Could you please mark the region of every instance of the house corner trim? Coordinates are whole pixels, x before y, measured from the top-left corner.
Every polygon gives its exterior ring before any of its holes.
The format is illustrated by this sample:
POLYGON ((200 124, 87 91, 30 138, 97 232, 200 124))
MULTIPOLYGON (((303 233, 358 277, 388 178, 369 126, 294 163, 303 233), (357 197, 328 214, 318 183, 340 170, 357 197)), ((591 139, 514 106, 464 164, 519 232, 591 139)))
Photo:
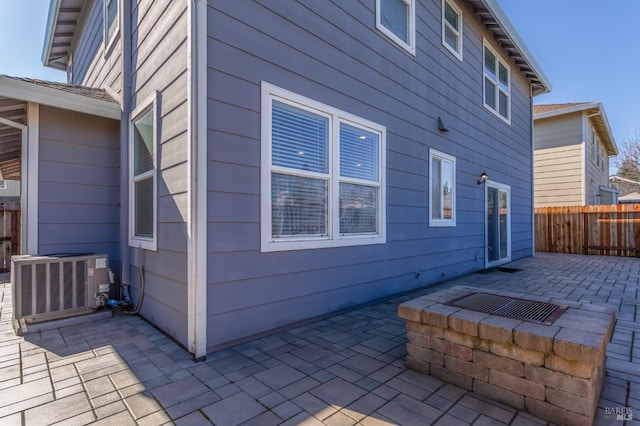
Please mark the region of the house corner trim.
POLYGON ((197 361, 206 358, 207 337, 207 178, 207 3, 197 0, 189 0, 190 23, 189 34, 190 39, 188 59, 189 99, 189 170, 189 241, 188 254, 189 276, 188 294, 187 345, 197 361))

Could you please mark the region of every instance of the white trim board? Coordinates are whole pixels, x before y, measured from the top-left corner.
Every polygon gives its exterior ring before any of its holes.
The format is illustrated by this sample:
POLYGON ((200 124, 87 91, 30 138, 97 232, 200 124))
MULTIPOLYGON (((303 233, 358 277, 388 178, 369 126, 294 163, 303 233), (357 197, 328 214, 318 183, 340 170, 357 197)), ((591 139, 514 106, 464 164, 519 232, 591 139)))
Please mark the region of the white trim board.
POLYGON ((9 77, 0 75, 0 96, 17 99, 28 102, 32 102, 45 105, 93 115, 108 118, 120 120, 121 116, 121 110, 119 104, 105 100, 90 97, 36 84, 26 81, 14 79, 9 77))

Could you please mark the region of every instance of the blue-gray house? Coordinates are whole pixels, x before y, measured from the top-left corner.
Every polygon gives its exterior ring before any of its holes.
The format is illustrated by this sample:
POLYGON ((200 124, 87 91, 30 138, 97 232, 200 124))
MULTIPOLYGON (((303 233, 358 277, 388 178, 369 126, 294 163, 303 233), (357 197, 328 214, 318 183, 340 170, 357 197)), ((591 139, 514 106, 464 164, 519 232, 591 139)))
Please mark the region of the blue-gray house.
MULTIPOLYGON (((49 99, 40 111, 64 114, 69 132, 55 134, 55 150, 35 138, 23 161, 40 161, 40 176, 58 169, 51 179, 80 173, 72 192, 64 193, 82 205, 71 220, 96 226, 104 233, 88 242, 91 226, 69 227, 63 235, 27 213, 31 243, 28 252, 45 254, 55 249, 45 244, 63 236, 67 246, 83 240, 96 251, 107 250, 122 282, 130 285, 133 299, 143 298, 141 314, 198 356, 257 334, 533 254, 532 97, 550 90, 550 84, 495 0, 360 0, 356 1, 168 0, 52 0, 43 55, 44 65, 66 71, 72 94, 93 103, 116 105, 117 117, 84 107, 68 108, 49 99), (43 163, 58 155, 54 168, 43 163), (97 144, 105 156, 88 149, 97 144)), ((32 205, 43 218, 54 215, 43 204, 62 195, 63 186, 47 185, 31 175, 32 205)), ((45 82, 21 82, 39 90, 45 82)), ((11 94, 0 87, 0 97, 11 98, 11 94)), ((26 119, 25 129, 38 125, 26 119)))

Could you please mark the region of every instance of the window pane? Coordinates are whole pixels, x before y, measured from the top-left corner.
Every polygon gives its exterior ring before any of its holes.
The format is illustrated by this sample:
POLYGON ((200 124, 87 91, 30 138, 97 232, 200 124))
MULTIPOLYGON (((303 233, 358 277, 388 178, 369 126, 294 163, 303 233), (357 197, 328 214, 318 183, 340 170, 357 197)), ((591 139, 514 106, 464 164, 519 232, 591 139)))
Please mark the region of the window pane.
POLYGON ((495 86, 491 81, 486 78, 485 79, 485 83, 484 87, 485 95, 485 104, 489 106, 495 110, 496 109, 495 86))
POLYGON ((445 28, 445 42, 453 49, 457 52, 458 51, 457 42, 457 36, 447 25, 445 28))
POLYGON ((272 238, 291 236, 328 236, 328 188, 326 180, 272 173, 272 238))
POLYGON ((378 189, 374 187, 344 183, 340 183, 340 234, 352 234, 377 233, 377 217, 378 195, 378 189))
POLYGON ((341 122, 340 127, 340 172, 341 176, 367 180, 377 182, 379 179, 379 135, 341 122))
POLYGON ((380 0, 381 16, 381 23, 400 39, 409 44, 409 5, 402 0, 380 0))
POLYGON ((507 68, 501 63, 499 63, 499 80, 502 90, 508 91, 509 89, 509 73, 507 68))
POLYGON ((484 51, 485 53, 485 71, 495 82, 496 78, 496 58, 494 54, 485 47, 484 51))
POLYGON ((442 205, 441 178, 442 174, 441 169, 441 160, 433 157, 431 167, 431 184, 432 182, 431 191, 431 207, 432 219, 442 219, 442 205))
POLYGON ((498 109, 499 114, 505 118, 508 118, 508 96, 500 90, 499 97, 499 111, 498 109))
POLYGON ((452 8, 448 2, 445 2, 445 20, 452 26, 455 31, 459 31, 458 20, 458 13, 452 8))
POLYGON ((321 173, 328 173, 329 119, 325 117, 273 100, 272 115, 272 165, 321 173))
POLYGON ((106 19, 107 18, 106 26, 107 24, 107 41, 111 40, 111 39, 115 34, 117 26, 117 0, 104 0, 107 1, 106 19))
POLYGON ((454 176, 453 163, 445 160, 441 160, 442 174, 442 186, 441 190, 442 194, 442 219, 453 219, 453 196, 454 190, 453 186, 454 176))
POLYGON ((153 169, 153 148, 154 138, 153 136, 154 130, 153 109, 151 109, 140 118, 134 122, 133 133, 133 153, 134 157, 133 160, 134 176, 135 176, 153 169))
POLYGON ((134 236, 143 237, 153 238, 153 224, 154 212, 153 199, 154 189, 153 187, 154 179, 151 177, 146 179, 139 181, 134 184, 135 212, 135 225, 134 236))
POLYGON ((500 241, 499 250, 501 259, 508 257, 508 212, 507 191, 499 191, 499 213, 500 241))

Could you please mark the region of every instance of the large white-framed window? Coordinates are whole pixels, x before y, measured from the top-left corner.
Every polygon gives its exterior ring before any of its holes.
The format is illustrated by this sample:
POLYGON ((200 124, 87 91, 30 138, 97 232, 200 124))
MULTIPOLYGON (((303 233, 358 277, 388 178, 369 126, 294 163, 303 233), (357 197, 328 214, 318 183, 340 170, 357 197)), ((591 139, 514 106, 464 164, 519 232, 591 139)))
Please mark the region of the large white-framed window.
POLYGON ((146 99, 131 113, 130 120, 129 155, 129 246, 151 250, 157 250, 157 176, 159 132, 158 125, 158 109, 159 93, 155 92, 146 99))
POLYGON ((485 40, 483 46, 484 53, 483 58, 483 68, 484 106, 493 113, 504 121, 510 124, 511 110, 510 77, 510 68, 507 64, 497 53, 494 49, 489 46, 485 40))
POLYGON ((293 250, 386 243, 385 187, 385 127, 375 123, 270 84, 262 82, 261 231, 261 251, 293 250))
POLYGON ((376 28, 388 37, 414 56, 416 51, 415 42, 415 4, 416 0, 376 0, 376 28))
POLYGON ((434 149, 429 149, 430 163, 429 184, 430 192, 429 225, 433 227, 456 226, 456 158, 452 156, 434 149))
POLYGON ((463 39, 462 32, 463 22, 461 9, 456 6, 452 1, 446 0, 442 0, 442 45, 446 48, 457 58, 461 61, 463 60, 463 52, 462 45, 463 39))
POLYGON ((115 42, 119 29, 119 0, 103 0, 103 21, 104 33, 103 37, 104 41, 104 54, 108 56, 115 42))

